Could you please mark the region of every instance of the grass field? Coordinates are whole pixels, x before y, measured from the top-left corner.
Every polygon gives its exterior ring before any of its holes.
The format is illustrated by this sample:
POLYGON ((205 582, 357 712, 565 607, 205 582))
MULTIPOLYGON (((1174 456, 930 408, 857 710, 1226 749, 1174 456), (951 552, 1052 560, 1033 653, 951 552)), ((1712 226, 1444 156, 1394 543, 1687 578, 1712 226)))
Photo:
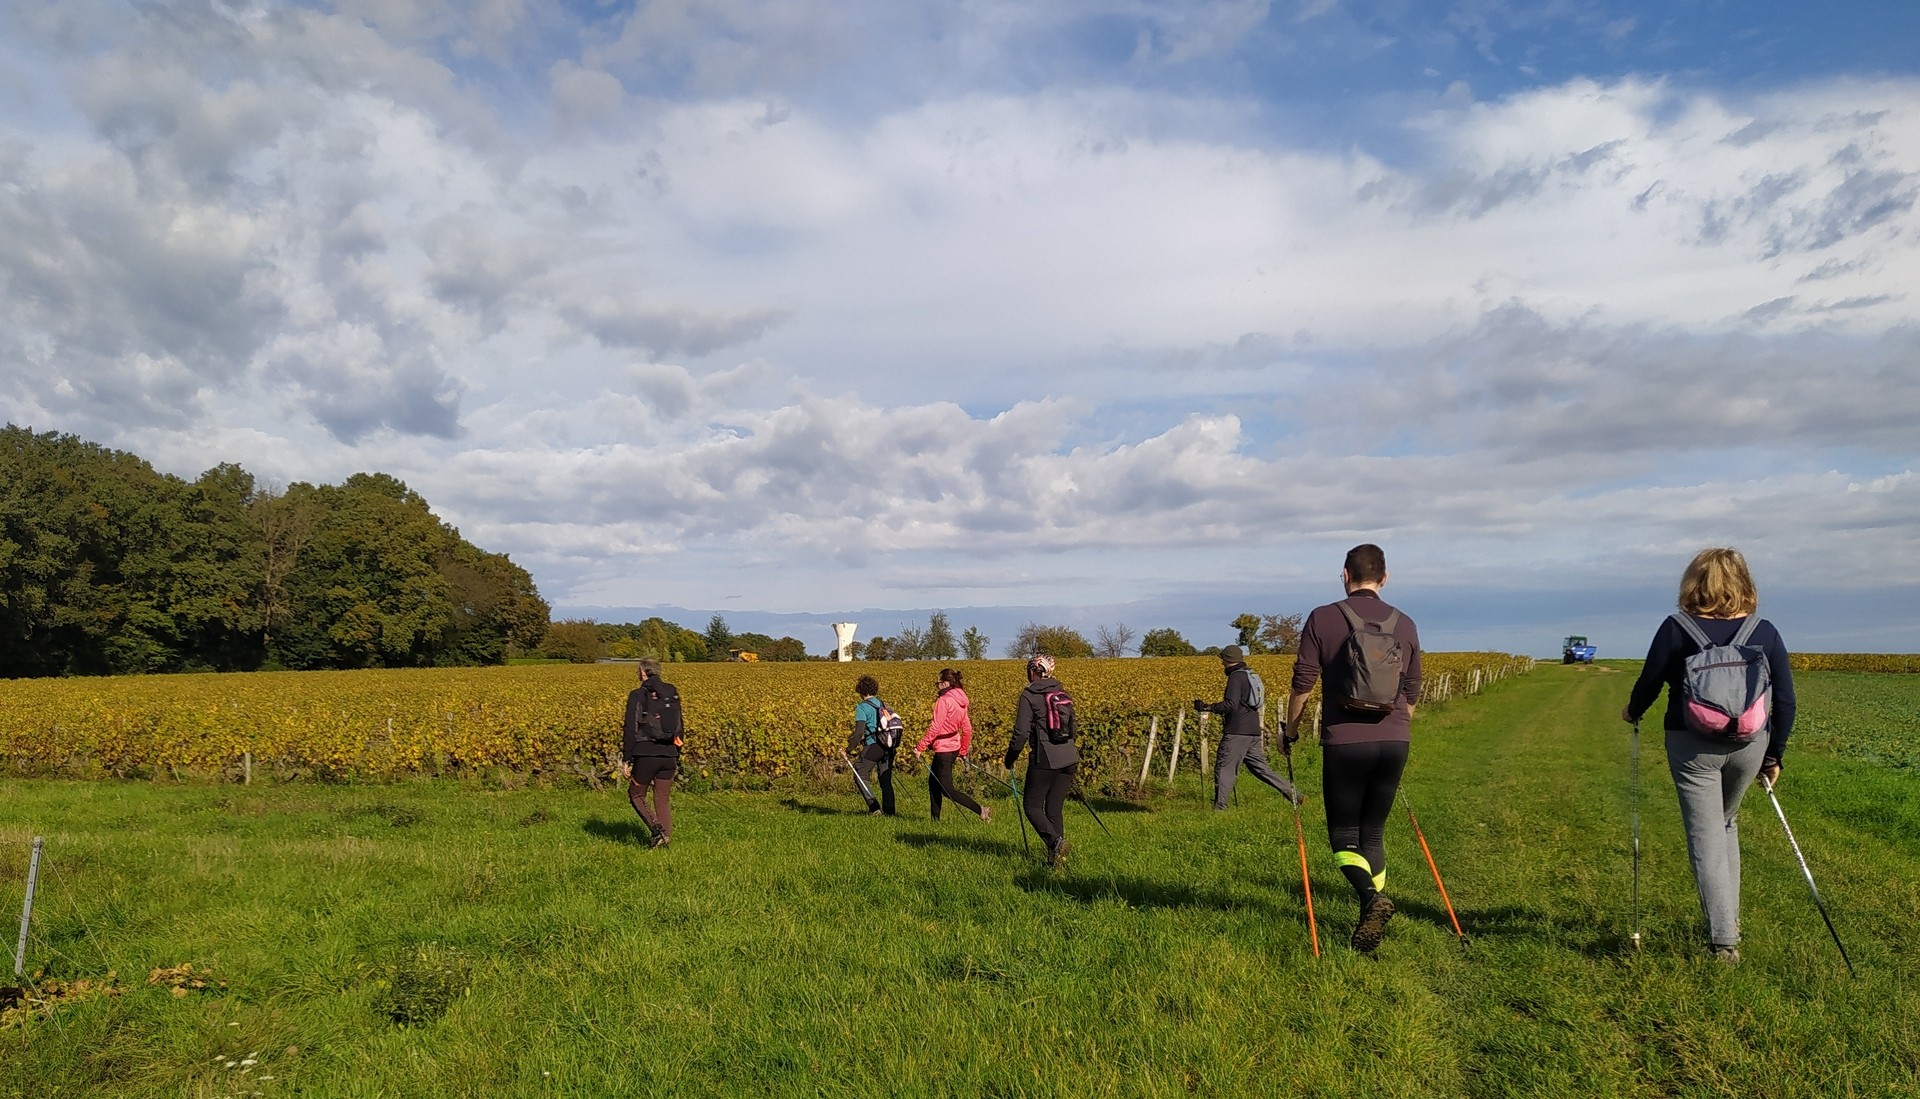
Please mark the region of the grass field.
MULTIPOLYGON (((0 903, 17 912, 30 835, 49 837, 33 956, 58 980, 118 974, 119 994, 85 996, 0 1028, 0 1095, 703 1095, 1912 1096, 1920 1072, 1920 803, 1911 769, 1882 747, 1850 755, 1847 728, 1886 746, 1913 743, 1920 679, 1887 677, 1865 692, 1841 673, 1802 675, 1803 715, 1848 712, 1791 755, 1781 794, 1861 974, 1848 979, 1767 803, 1757 790, 1744 813, 1746 962, 1731 971, 1702 957, 1700 920, 1657 734, 1643 742, 1643 954, 1630 954, 1628 740, 1618 716, 1629 675, 1607 667, 1545 667, 1473 699, 1421 711, 1407 787, 1473 945, 1457 946, 1402 813, 1391 826, 1389 888, 1403 910, 1373 959, 1346 949, 1355 906, 1328 858, 1317 796, 1306 813, 1324 957, 1308 947, 1291 814, 1273 794, 1244 778, 1236 810, 1210 814, 1197 779, 1142 806, 1097 802, 1112 836, 1070 804, 1073 864, 1057 874, 1023 859, 1015 813, 1003 798, 990 825, 956 813, 932 823, 916 786, 899 821, 865 818, 851 793, 715 793, 677 798, 674 847, 645 851, 625 800, 609 789, 489 790, 466 784, 232 786, 11 780, 0 808, 0 903), (207 987, 147 975, 186 962, 207 987)), ((1319 753, 1306 751, 1300 777, 1317 792, 1319 753)))

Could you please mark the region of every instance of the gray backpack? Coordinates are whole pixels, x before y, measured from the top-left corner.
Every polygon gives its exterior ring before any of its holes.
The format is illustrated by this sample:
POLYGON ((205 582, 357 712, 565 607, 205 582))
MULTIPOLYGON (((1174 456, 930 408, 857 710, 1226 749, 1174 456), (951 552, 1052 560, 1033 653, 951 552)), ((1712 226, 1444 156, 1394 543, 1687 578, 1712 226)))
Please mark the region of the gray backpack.
POLYGON ((1344 600, 1338 605, 1352 629, 1344 650, 1349 671, 1346 696, 1339 704, 1347 710, 1365 714, 1390 714, 1396 709, 1401 691, 1401 681, 1406 658, 1401 643, 1394 633, 1400 617, 1398 610, 1393 610, 1386 619, 1378 623, 1365 621, 1344 600))
POLYGON ((1749 614, 1728 645, 1714 645, 1690 616, 1676 612, 1670 616, 1702 651, 1687 658, 1679 684, 1680 708, 1687 727, 1706 736, 1746 741, 1768 726, 1771 712, 1771 670, 1762 647, 1747 644, 1761 619, 1749 614))
POLYGON ((1248 708, 1257 712, 1264 712, 1265 694, 1264 683, 1260 676, 1249 667, 1245 670, 1249 681, 1249 693, 1246 704, 1248 708))

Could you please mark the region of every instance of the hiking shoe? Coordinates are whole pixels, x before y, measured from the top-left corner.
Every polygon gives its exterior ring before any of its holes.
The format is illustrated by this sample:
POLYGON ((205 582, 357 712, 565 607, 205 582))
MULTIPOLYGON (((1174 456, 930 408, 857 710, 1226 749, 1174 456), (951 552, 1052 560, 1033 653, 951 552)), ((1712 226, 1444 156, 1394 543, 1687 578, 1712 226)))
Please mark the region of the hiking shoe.
POLYGON ((1383 938, 1386 925, 1395 912, 1394 903, 1384 894, 1376 893, 1372 900, 1368 902, 1350 940, 1352 948, 1362 953, 1370 954, 1377 948, 1383 938))
POLYGON ((1051 849, 1048 859, 1048 865, 1053 868, 1060 868, 1065 866, 1070 849, 1070 844, 1063 839, 1058 845, 1051 849))
POLYGON ((980 813, 980 819, 984 822, 991 822, 991 813, 990 808, 986 806, 982 806, 980 813))
POLYGON ((1710 951, 1714 959, 1728 966, 1736 966, 1740 964, 1740 955, 1737 947, 1726 945, 1713 945, 1710 951))
POLYGON ((670 838, 668 834, 664 832, 654 833, 649 845, 651 849, 665 848, 669 846, 670 838))

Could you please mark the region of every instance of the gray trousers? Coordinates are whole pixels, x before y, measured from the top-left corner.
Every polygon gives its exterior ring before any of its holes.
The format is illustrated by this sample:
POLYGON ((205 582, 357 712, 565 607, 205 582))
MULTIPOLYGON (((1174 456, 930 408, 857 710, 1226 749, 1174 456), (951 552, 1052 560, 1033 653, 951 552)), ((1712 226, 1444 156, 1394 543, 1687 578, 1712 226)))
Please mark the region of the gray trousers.
POLYGON ((1760 770, 1769 739, 1762 733, 1746 743, 1709 737, 1686 730, 1665 730, 1665 744, 1670 772, 1677 789, 1691 864, 1712 945, 1736 946, 1739 942, 1740 858, 1736 812, 1760 770))
POLYGON ((1234 789, 1240 768, 1244 765, 1261 781, 1272 787, 1290 801, 1296 800, 1295 788, 1273 771, 1268 764, 1262 735, 1228 735, 1221 738, 1216 768, 1216 793, 1213 806, 1217 811, 1226 809, 1234 789))

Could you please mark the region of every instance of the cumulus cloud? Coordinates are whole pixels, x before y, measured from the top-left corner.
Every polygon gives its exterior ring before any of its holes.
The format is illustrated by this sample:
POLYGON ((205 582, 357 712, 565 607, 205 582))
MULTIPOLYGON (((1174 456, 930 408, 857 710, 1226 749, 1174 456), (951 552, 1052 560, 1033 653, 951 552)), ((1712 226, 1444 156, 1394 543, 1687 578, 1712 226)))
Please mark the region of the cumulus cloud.
MULTIPOLYGON (((1550 81, 1487 97, 1436 71, 1432 90, 1376 102, 1352 137, 1303 134, 1229 75, 1353 25, 1353 13, 1328 2, 821 5, 784 0, 575 9, 517 2, 143 8, 78 0, 17 6, 0 58, 34 77, 1 86, 0 412, 207 464, 206 439, 292 479, 370 467, 399 473, 470 530, 538 563, 557 592, 615 585, 627 562, 688 587, 769 568, 765 598, 802 598, 842 572, 891 586, 942 575, 1011 594, 1020 582, 1140 586, 1157 576, 1289 569, 1285 554, 1378 535, 1420 547, 1420 559, 1467 576, 1510 551, 1629 572, 1708 534, 1759 541, 1785 565, 1819 568, 1823 538, 1860 557, 1897 555, 1914 535, 1910 425, 1920 418, 1920 244, 1920 82, 1836 79, 1737 94, 1645 76, 1550 81), (1762 519, 1796 515, 1791 535, 1762 519)), ((1434 29, 1503 60, 1527 16, 1474 4, 1434 29)), ((1625 44, 1643 32, 1561 11, 1625 44)))

